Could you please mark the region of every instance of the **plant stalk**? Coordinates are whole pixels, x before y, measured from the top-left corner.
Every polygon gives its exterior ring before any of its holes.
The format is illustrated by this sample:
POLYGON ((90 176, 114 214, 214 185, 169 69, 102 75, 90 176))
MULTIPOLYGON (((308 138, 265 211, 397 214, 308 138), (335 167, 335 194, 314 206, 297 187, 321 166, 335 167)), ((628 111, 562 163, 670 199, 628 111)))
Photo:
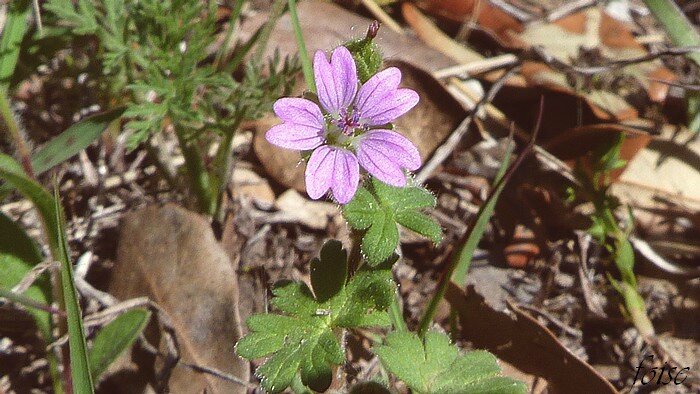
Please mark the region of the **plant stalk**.
POLYGON ((187 140, 180 130, 176 130, 177 138, 185 160, 185 165, 193 187, 195 196, 200 212, 209 215, 213 215, 215 207, 215 197, 212 191, 210 177, 203 164, 203 157, 196 143, 187 140))
POLYGON ((302 68, 306 84, 309 91, 316 93, 316 88, 313 71, 312 64, 307 51, 298 16, 297 11, 296 0, 288 0, 291 21, 298 46, 298 50, 302 65, 302 68))
POLYGON ((27 144, 23 137, 21 130, 12 112, 6 90, 0 90, 0 116, 4 121, 10 140, 16 148, 22 165, 25 172, 30 178, 36 179, 31 162, 31 154, 27 144))
POLYGON ((225 192, 233 170, 232 145, 233 139, 240 124, 245 116, 245 113, 241 113, 235 120, 229 131, 223 137, 215 155, 214 164, 215 179, 217 192, 214 211, 214 218, 219 221, 223 221, 223 213, 222 209, 225 192))

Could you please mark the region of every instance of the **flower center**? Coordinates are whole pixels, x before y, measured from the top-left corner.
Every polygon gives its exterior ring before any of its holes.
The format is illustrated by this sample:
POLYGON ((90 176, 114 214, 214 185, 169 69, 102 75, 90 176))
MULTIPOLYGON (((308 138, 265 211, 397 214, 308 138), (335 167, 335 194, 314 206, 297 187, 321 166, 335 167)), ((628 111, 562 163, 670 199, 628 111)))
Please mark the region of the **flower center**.
POLYGON ((352 109, 343 109, 339 115, 339 117, 336 121, 336 125, 344 135, 348 136, 352 136, 357 128, 361 128, 361 124, 359 122, 359 112, 352 109))
POLYGON ((326 140, 327 144, 349 148, 352 146, 353 139, 366 131, 367 127, 360 122, 360 113, 350 106, 349 108, 341 110, 339 114, 335 115, 326 115, 327 128, 326 129, 326 140))

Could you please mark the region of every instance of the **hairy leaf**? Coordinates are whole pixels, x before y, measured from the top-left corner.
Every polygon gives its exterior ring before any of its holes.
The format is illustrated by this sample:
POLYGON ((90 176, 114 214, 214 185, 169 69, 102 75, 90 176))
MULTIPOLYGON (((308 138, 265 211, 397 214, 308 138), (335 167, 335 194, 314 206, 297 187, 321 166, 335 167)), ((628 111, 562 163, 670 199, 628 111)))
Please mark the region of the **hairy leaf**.
POLYGON ((387 326, 391 324, 387 311, 395 291, 389 266, 362 268, 348 281, 346 254, 340 242, 330 241, 323 246, 319 259, 312 261, 311 289, 304 282, 284 282, 275 286, 271 304, 283 314, 265 314, 252 316, 246 321, 251 332, 238 342, 236 348, 239 355, 250 360, 268 356, 268 360, 255 371, 264 389, 270 392, 281 392, 291 385, 298 373, 303 384, 317 391, 325 391, 331 383, 333 366, 342 364, 346 358, 338 337, 341 329, 361 327, 387 326))
POLYGON ((387 336, 386 344, 378 347, 374 350, 387 370, 403 381, 416 393, 526 393, 526 387, 523 383, 502 376, 496 357, 485 351, 475 351, 463 354, 452 344, 446 334, 432 331, 426 333, 424 340, 420 339, 417 334, 409 332, 393 332, 387 336))
POLYGON ((371 265, 376 265, 388 259, 399 244, 399 235, 397 223, 409 229, 430 239, 435 243, 439 243, 442 237, 442 230, 438 223, 419 211, 435 206, 436 200, 432 194, 423 188, 415 186, 409 186, 402 188, 389 186, 373 178, 371 187, 359 189, 352 201, 344 206, 343 213, 350 226, 357 230, 365 230, 361 247, 367 261, 371 265))

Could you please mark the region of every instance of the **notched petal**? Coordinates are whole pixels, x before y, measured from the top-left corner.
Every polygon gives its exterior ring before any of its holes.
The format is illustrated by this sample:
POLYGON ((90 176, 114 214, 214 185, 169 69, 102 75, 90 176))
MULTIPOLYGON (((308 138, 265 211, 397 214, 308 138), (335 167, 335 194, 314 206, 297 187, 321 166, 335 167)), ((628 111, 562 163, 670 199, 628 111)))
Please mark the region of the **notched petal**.
POLYGON ((336 154, 332 187, 333 195, 340 204, 346 204, 350 202, 354 196, 357 190, 359 182, 359 166, 358 161, 354 154, 344 149, 336 149, 336 154))
POLYGON ((357 87, 357 74, 354 60, 347 48, 340 46, 333 51, 330 63, 322 51, 317 51, 314 58, 314 74, 319 100, 324 109, 330 113, 336 114, 351 104, 356 93, 357 87))
POLYGON ((310 127, 315 127, 322 128, 324 124, 323 114, 317 104, 307 99, 301 98, 280 98, 274 103, 273 108, 276 115, 285 122, 293 123, 310 127))
POLYGON ((315 200, 321 198, 328 190, 331 186, 333 178, 335 155, 332 148, 324 145, 315 150, 311 155, 306 167, 305 176, 306 187, 309 197, 315 200))
POLYGON ((274 145, 287 149, 302 150, 306 150, 313 149, 321 145, 324 141, 323 132, 320 128, 291 123, 282 123, 271 128, 265 135, 267 141, 274 145))

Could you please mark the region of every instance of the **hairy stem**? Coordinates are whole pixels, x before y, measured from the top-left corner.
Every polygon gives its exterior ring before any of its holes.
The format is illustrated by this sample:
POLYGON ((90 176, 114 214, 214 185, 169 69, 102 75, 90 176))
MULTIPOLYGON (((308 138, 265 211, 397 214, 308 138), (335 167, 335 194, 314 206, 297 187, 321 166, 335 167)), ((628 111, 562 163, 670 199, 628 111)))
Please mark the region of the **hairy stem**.
POLYGON ((0 116, 3 120, 10 140, 16 149, 24 170, 29 177, 34 179, 35 177, 31 161, 31 155, 27 144, 23 136, 19 126, 12 112, 6 90, 0 90, 0 116))

